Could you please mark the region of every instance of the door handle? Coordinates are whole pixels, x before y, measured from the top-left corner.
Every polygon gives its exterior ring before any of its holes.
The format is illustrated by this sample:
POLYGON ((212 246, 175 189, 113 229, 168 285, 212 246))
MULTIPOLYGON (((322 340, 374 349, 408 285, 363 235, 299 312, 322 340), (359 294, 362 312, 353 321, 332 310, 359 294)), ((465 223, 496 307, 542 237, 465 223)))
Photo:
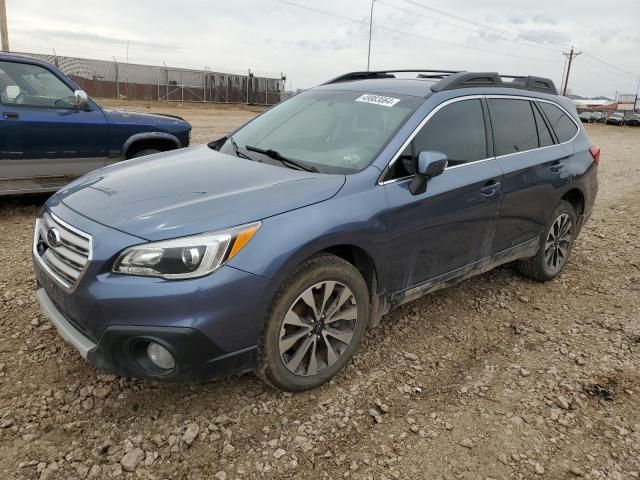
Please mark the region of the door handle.
POLYGON ((480 190, 480 191, 483 196, 490 197, 496 194, 496 193, 499 189, 501 185, 501 183, 494 180, 489 180, 480 190))
POLYGON ((14 112, 3 112, 3 118, 6 119, 19 119, 19 117, 18 113, 14 112))
POLYGON ((555 173, 558 173, 563 167, 564 169, 564 164, 559 160, 557 160, 553 162, 551 167, 550 168, 551 171, 555 173))

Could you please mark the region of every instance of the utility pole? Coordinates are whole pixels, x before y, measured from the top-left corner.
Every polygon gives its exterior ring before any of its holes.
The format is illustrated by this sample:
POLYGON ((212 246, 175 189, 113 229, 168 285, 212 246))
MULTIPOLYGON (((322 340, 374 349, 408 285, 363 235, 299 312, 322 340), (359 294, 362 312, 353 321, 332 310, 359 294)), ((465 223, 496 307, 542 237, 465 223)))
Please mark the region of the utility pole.
POLYGON ((374 4, 376 0, 372 0, 371 4, 370 17, 370 27, 369 32, 368 49, 367 70, 368 71, 370 71, 370 64, 371 48, 372 34, 373 18, 373 14, 374 4))
POLYGON ((635 100, 634 107, 634 112, 636 108, 637 107, 640 94, 640 77, 639 77, 635 100))
POLYGON ((9 52, 10 50, 9 45, 7 20, 6 9, 6 4, 5 0, 0 0, 0 18, 1 40, 1 45, 2 51, 9 52))
POLYGON ((570 52, 563 52, 563 55, 567 57, 568 61, 566 74, 564 84, 562 95, 566 96, 567 91, 570 72, 573 59, 582 53, 575 51, 572 45, 570 52))

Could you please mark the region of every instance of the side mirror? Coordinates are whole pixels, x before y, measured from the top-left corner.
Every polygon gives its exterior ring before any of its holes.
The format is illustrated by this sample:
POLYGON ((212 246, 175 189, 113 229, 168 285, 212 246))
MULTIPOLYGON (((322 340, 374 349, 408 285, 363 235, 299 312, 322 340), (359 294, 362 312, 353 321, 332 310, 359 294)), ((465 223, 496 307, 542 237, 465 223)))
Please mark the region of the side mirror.
POLYGON ((83 109, 87 105, 88 101, 88 97, 87 93, 83 90, 75 90, 74 93, 74 105, 76 108, 83 109))
POLYGON ((410 185, 410 190, 413 195, 423 194, 426 191, 427 183, 430 179, 443 173, 446 167, 448 162, 446 154, 436 151, 422 151, 418 156, 416 167, 416 172, 410 185))

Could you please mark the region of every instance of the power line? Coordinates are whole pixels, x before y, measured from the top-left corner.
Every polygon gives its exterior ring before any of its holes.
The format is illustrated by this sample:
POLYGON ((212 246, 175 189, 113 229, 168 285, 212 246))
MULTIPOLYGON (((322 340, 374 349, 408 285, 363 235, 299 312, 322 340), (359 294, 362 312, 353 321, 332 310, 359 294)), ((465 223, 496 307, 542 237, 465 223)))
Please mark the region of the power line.
MULTIPOLYGON (((424 39, 435 42, 485 53, 521 59, 543 62, 548 63, 549 60, 540 58, 517 55, 494 51, 479 48, 447 41, 419 34, 404 31, 384 26, 379 25, 375 28, 399 34, 424 39)), ((312 7, 300 4, 287 0, 275 0, 281 3, 307 10, 317 13, 355 23, 368 26, 369 22, 348 17, 312 7)))
MULTIPOLYGON (((414 0, 403 0, 407 3, 439 14, 451 18, 477 26, 485 29, 497 31, 523 39, 527 41, 536 43, 540 45, 554 45, 564 49, 569 47, 559 43, 546 40, 541 40, 537 38, 511 32, 484 24, 480 22, 455 15, 436 8, 425 5, 414 0)), ((640 75, 627 71, 605 61, 601 60, 594 56, 586 52, 582 51, 585 55, 613 69, 637 79, 640 77, 640 75)))
POLYGON ((501 32, 505 34, 519 38, 524 40, 542 45, 554 45, 565 49, 568 46, 545 40, 543 41, 537 38, 511 32, 510 31, 490 26, 480 22, 455 15, 423 4, 412 0, 404 0, 405 2, 416 6, 439 14, 451 18, 480 27, 484 29, 492 30, 497 32, 501 32))
MULTIPOLYGON (((620 73, 610 68, 605 68, 601 65, 588 61, 584 57, 575 65, 585 71, 589 70, 592 74, 601 75, 607 75, 610 81, 614 77, 620 81, 621 77, 620 73), (585 66, 590 67, 586 70, 585 66)), ((637 79, 637 77, 622 77, 621 81, 628 82, 635 82, 637 79)), ((584 51, 585 55, 588 54, 584 51)))
POLYGON ((501 41, 504 41, 514 43, 533 48, 537 48, 552 51, 559 51, 558 49, 540 45, 533 45, 527 44, 515 39, 505 38, 504 36, 482 31, 445 21, 441 19, 422 14, 411 10, 406 9, 396 5, 390 4, 380 0, 377 0, 377 3, 402 11, 409 14, 422 17, 429 20, 456 28, 468 31, 477 34, 480 38, 491 37, 501 41))
POLYGON ((599 59, 596 57, 585 52, 584 52, 586 56, 587 56, 592 59, 597 61, 602 64, 607 66, 622 73, 630 76, 634 78, 635 79, 639 77, 640 77, 640 75, 629 72, 609 63, 599 59))

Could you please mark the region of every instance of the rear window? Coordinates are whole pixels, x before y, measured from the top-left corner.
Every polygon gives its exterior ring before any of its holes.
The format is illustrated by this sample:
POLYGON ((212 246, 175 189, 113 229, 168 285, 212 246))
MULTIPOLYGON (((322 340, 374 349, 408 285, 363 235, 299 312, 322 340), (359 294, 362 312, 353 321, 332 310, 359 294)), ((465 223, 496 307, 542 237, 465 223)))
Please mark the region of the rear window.
POLYGON ((544 112, 552 127, 555 132, 558 139, 561 143, 571 140, 577 132, 578 128, 575 123, 571 120, 563 110, 556 106, 545 102, 538 102, 538 103, 544 112))
POLYGON ((526 151, 538 148, 538 134, 531 103, 527 100, 511 99, 489 99, 488 101, 494 135, 494 143, 495 155, 499 156, 526 151))

